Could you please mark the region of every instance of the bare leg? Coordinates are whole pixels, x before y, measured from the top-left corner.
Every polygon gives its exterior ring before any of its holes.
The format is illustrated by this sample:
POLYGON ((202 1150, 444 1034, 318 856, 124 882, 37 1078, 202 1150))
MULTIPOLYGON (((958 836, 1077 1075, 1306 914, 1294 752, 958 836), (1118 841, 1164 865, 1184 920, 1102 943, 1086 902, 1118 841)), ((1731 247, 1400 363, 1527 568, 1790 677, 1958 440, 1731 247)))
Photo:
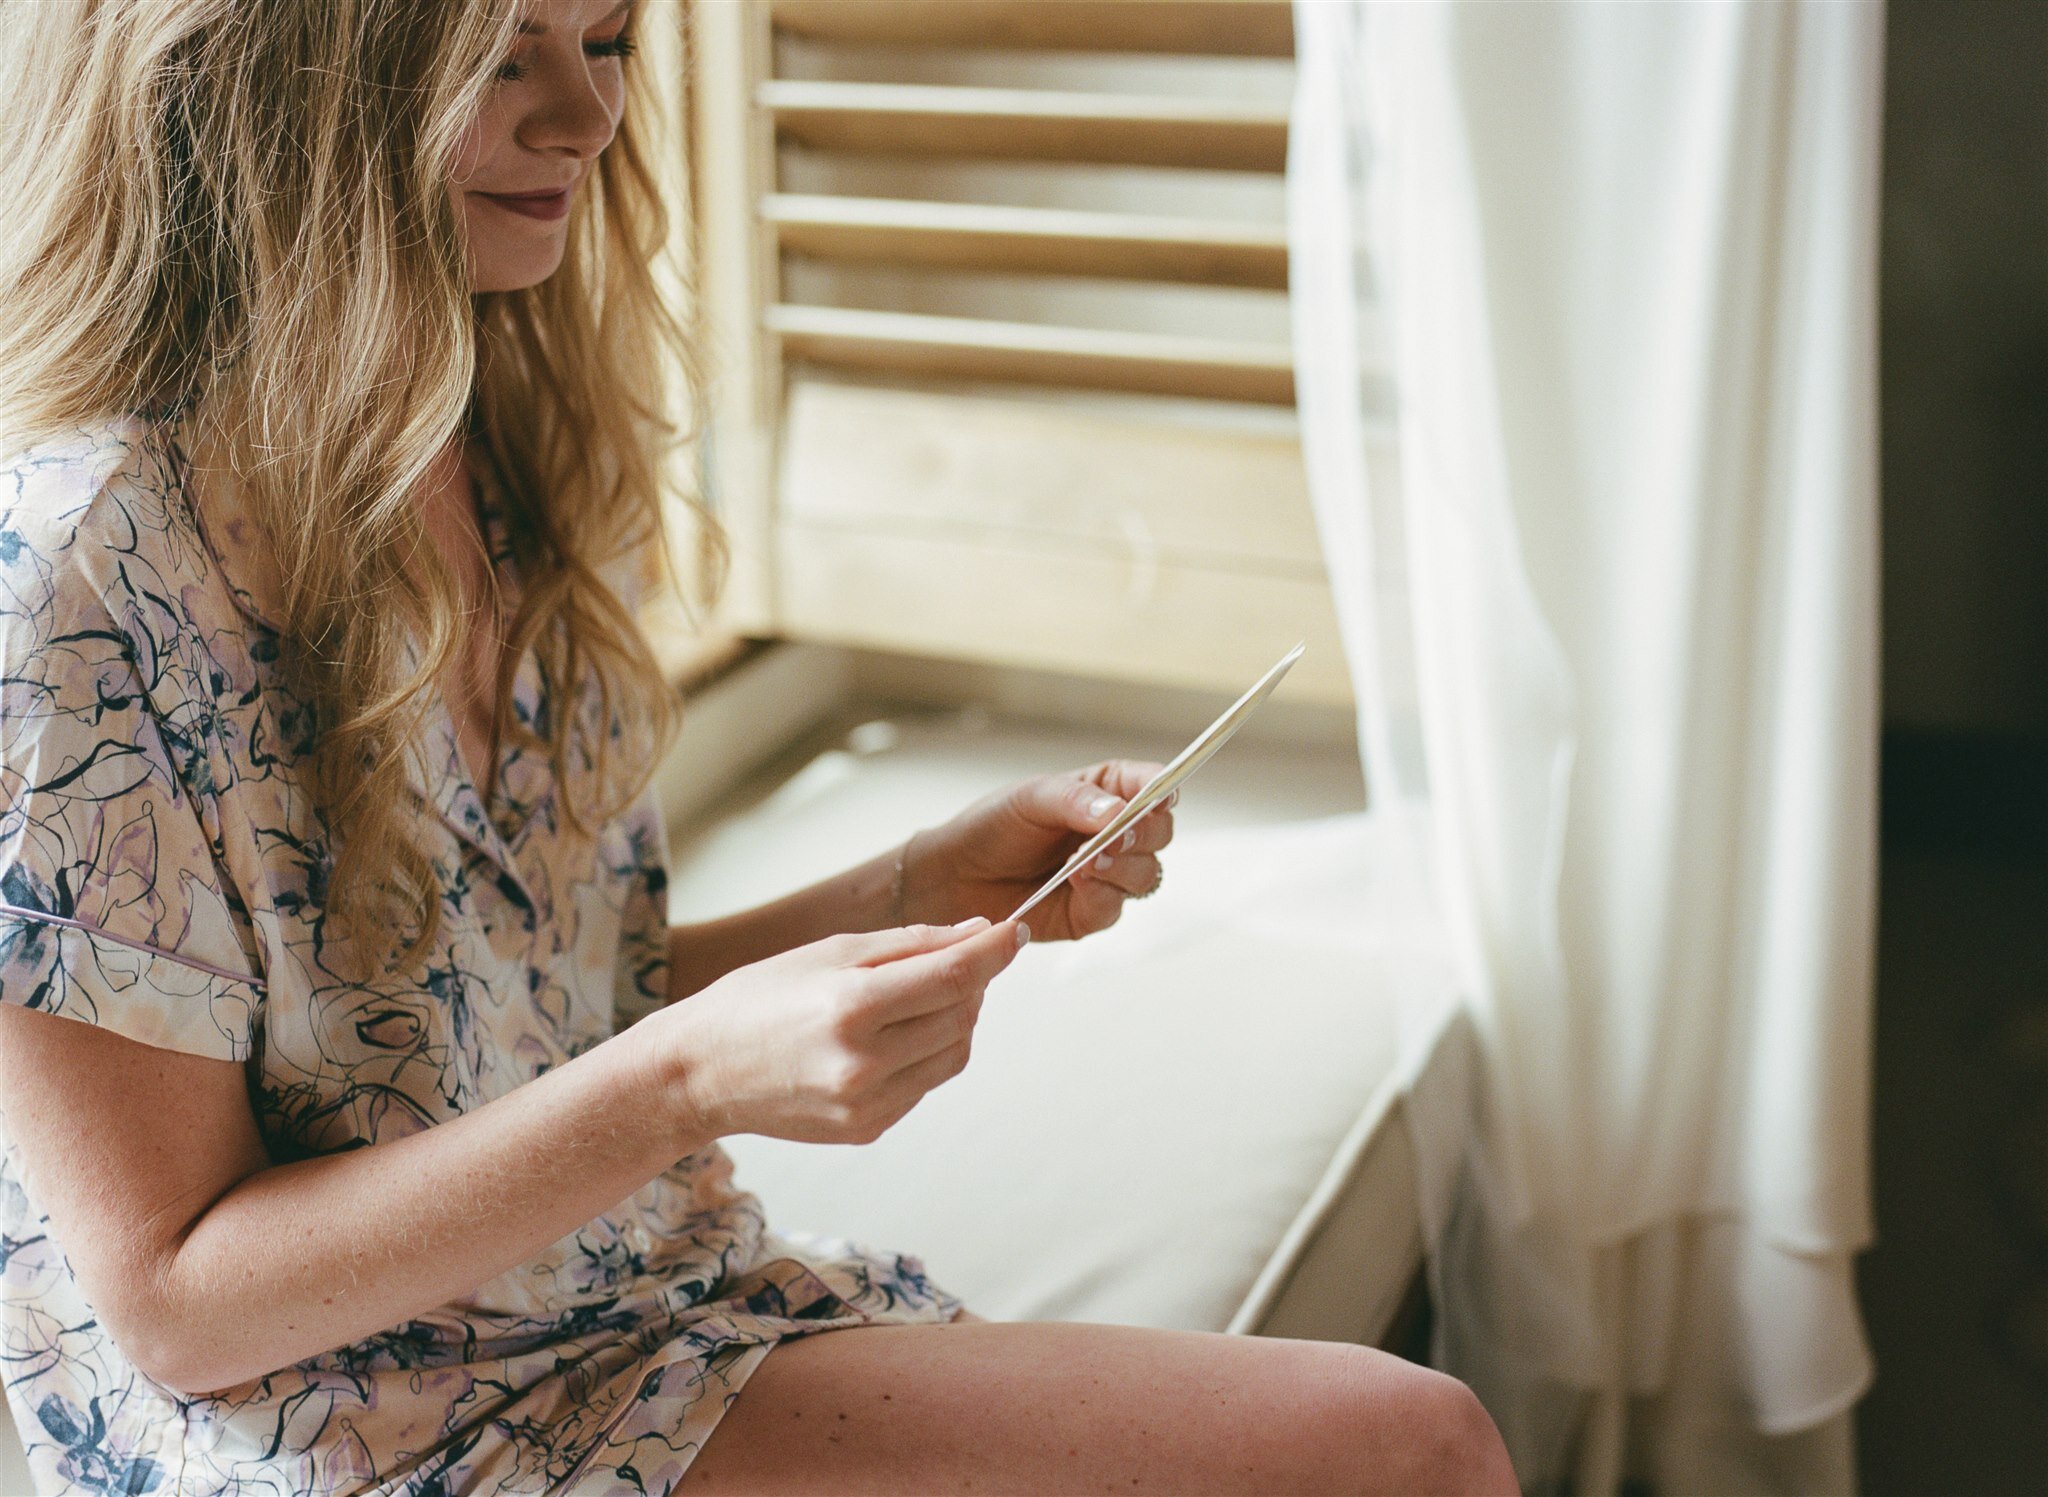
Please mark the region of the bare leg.
POLYGON ((994 1323, 965 1315, 946 1325, 882 1326, 819 1333, 782 1342, 757 1369, 684 1477, 683 1492, 768 1494, 1119 1493, 1223 1494, 1515 1493, 1515 1480, 1492 1423, 1462 1384, 1384 1353, 1346 1344, 1096 1325, 1040 1322, 994 1323))

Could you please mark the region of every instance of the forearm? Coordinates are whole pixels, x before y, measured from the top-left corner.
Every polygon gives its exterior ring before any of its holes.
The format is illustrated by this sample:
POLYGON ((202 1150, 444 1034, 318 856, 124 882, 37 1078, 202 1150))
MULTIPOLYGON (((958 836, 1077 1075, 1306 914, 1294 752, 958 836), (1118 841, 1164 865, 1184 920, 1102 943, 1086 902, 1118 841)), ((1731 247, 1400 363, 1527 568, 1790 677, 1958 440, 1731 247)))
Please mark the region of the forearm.
POLYGON ((672 926, 669 933, 670 1001, 687 997, 736 969, 830 935, 874 931, 902 924, 905 916, 898 906, 898 847, 859 865, 764 905, 710 921, 672 926))
POLYGON ((665 1073, 646 1036, 619 1036, 473 1112, 392 1142, 261 1170, 234 1186, 191 1224, 155 1287, 156 1312, 145 1320, 161 1344, 151 1349, 158 1376, 187 1392, 213 1391, 385 1330, 446 1303, 529 1258, 616 1204, 679 1159, 706 1143, 678 1113, 678 1079, 665 1073))

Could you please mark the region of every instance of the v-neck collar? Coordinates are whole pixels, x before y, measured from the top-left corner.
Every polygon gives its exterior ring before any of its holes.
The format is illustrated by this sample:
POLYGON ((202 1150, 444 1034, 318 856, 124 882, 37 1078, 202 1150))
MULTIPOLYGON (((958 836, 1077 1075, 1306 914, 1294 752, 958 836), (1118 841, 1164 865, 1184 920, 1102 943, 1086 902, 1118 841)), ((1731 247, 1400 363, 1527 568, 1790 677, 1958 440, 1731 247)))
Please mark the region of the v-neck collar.
MULTIPOLYGON (((536 891, 520 856, 537 823, 554 823, 553 767, 547 755, 515 745, 500 745, 496 792, 488 802, 464 764, 454 719, 442 689, 432 688, 419 752, 406 755, 407 788, 459 838, 498 867, 509 892, 515 891, 537 912, 536 891)), ((237 609, 258 626, 280 634, 282 579, 274 554, 237 484, 219 479, 209 484, 203 511, 188 481, 189 459, 173 432, 166 432, 176 482, 203 546, 218 570, 237 609)), ((490 562, 505 598, 516 598, 517 575, 509 524, 492 475, 467 468, 473 477, 477 512, 490 562)), ((513 708, 515 721, 545 736, 554 706, 546 677, 533 648, 523 650, 514 673, 513 708)), ((418 640, 408 636, 409 663, 418 666, 418 640)))
POLYGON ((542 789, 536 782, 547 778, 525 762, 537 757, 530 751, 514 748, 502 755, 498 792, 488 803, 463 764, 455 723, 441 693, 434 693, 421 754, 408 761, 409 787, 457 837, 488 859, 537 912, 539 904, 522 855, 551 786, 542 789), (520 795, 520 786, 533 786, 533 793, 520 795))
MULTIPOLYGON (((461 752, 459 734, 444 691, 433 690, 424 764, 427 784, 414 786, 447 826, 516 881, 530 907, 538 908, 520 853, 544 810, 552 820, 553 774, 548 757, 514 743, 499 744, 493 793, 487 796, 470 773, 461 752)), ((514 552, 501 497, 490 476, 471 469, 476 512, 487 555, 503 599, 516 600, 518 583, 514 552)), ((535 651, 528 646, 517 660, 513 681, 513 722, 531 731, 545 733, 550 706, 546 680, 535 651)))

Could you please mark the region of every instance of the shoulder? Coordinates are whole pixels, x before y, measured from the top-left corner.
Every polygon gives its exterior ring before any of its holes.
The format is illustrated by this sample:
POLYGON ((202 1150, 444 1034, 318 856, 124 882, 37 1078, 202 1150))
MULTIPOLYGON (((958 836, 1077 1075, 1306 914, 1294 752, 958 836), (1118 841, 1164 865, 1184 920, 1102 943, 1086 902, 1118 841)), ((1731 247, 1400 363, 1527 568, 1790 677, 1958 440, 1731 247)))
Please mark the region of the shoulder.
POLYGON ((0 521, 18 542, 46 555, 57 555, 81 545, 125 544, 135 529, 162 530, 182 512, 167 436, 140 417, 122 415, 25 445, 9 444, 0 454, 0 521))
POLYGON ((180 489, 172 444, 162 431, 136 416, 118 416, 0 454, 0 579, 5 579, 9 611, 62 602, 65 594, 80 588, 95 593, 111 608, 116 598, 174 577, 188 567, 198 538, 180 489))
POLYGON ((136 416, 123 415, 0 453, 0 649, 9 654, 95 620, 110 621, 127 633, 158 640, 197 624, 215 609, 217 584, 182 482, 182 458, 169 429, 136 416))
POLYGON ((123 416, 0 456, 0 704, 15 721, 4 742, 18 755, 33 738, 54 752, 85 734, 99 742, 111 721, 136 736, 162 730, 195 784, 221 783, 225 768, 211 763, 212 735, 197 728, 218 721, 220 706, 251 691, 262 642, 250 627, 200 534, 183 482, 185 462, 171 426, 123 416))

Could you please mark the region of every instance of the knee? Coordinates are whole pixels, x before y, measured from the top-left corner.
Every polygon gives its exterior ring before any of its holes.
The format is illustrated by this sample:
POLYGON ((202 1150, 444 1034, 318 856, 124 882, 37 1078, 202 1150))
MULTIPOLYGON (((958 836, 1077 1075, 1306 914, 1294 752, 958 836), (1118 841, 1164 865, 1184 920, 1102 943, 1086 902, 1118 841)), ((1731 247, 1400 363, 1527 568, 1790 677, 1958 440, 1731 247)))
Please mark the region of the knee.
POLYGON ((1379 1353, 1366 1353, 1346 1380, 1348 1407, 1341 1410, 1351 1467, 1361 1478, 1354 1490, 1364 1493, 1479 1494, 1483 1497, 1516 1497, 1520 1490, 1497 1428, 1479 1400, 1464 1383, 1441 1373, 1379 1353))
POLYGON ((1520 1489, 1497 1427, 1475 1394, 1460 1380, 1419 1368, 1429 1381, 1429 1387, 1417 1397, 1421 1406, 1416 1427, 1423 1433, 1418 1454, 1421 1465, 1413 1491, 1513 1497, 1520 1489))

